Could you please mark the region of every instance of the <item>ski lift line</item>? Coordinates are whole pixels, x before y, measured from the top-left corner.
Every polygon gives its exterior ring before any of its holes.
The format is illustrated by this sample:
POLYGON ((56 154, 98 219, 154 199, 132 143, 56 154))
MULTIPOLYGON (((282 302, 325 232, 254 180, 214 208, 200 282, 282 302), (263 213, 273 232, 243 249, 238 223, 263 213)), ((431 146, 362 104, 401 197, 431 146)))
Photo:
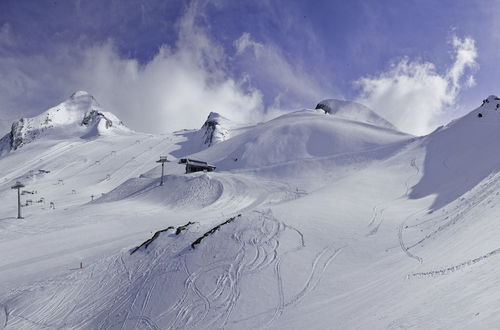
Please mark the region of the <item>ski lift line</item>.
MULTIPOLYGON (((143 164, 136 167, 130 172, 129 172, 127 176, 123 176, 122 177, 123 180, 123 177, 127 177, 126 178, 134 176, 138 173, 142 173, 143 171, 142 169, 146 167, 150 167, 152 166, 152 162, 148 161, 149 162, 143 162, 143 164)), ((156 155, 155 156, 156 158, 156 155)))
MULTIPOLYGON (((159 142, 153 145, 153 149, 147 149, 140 153, 134 156, 125 162, 113 172, 111 174, 111 178, 113 178, 117 172, 118 172, 122 169, 127 165, 133 161, 137 160, 137 158, 138 158, 145 154, 145 153, 152 152, 165 141, 169 138, 164 138, 166 139, 163 139, 159 142)), ((136 170, 131 172, 132 173, 136 171, 137 169, 136 170)))
MULTIPOLYGON (((108 153, 99 159, 95 162, 86 167, 82 170, 79 172, 81 173, 87 170, 96 165, 96 162, 100 162, 107 159, 108 158, 112 155, 116 156, 117 155, 122 153, 127 150, 127 149, 132 148, 137 146, 137 143, 134 143, 120 150, 114 150, 108 153)), ((166 140, 165 138, 158 143, 153 144, 153 147, 155 147, 159 144, 166 140)))
POLYGON ((113 150, 107 153, 99 159, 89 165, 80 171, 80 173, 81 173, 96 165, 96 163, 99 163, 111 156, 115 156, 120 153, 128 149, 136 146, 136 144, 134 143, 120 150, 113 150))
MULTIPOLYGON (((24 174, 30 167, 38 166, 39 167, 45 165, 45 163, 40 163, 40 160, 50 157, 51 158, 58 157, 68 150, 72 148, 76 145, 83 145, 94 141, 88 141, 82 142, 78 141, 74 141, 66 144, 62 146, 58 147, 54 150, 50 150, 44 154, 39 157, 36 157, 31 161, 23 164, 25 165, 10 173, 9 176, 5 176, 2 178, 0 178, 0 181, 3 181, 3 184, 9 184, 9 177, 13 177, 18 178, 24 174)), ((63 169, 67 167, 66 165, 63 169)))
MULTIPOLYGON (((80 143, 81 142, 71 142, 73 143, 66 144, 55 149, 56 150, 51 150, 47 152, 43 155, 39 157, 36 157, 31 161, 24 163, 24 166, 22 166, 13 172, 10 173, 9 176, 4 176, 0 178, 0 181, 2 181, 6 178, 11 177, 15 177, 19 176, 19 172, 25 173, 28 169, 36 165, 40 165, 40 160, 46 158, 50 156, 52 157, 57 156, 62 153, 67 149, 71 148, 70 146, 80 143)), ((85 143, 92 142, 90 141, 86 141, 88 142, 83 142, 85 143)))

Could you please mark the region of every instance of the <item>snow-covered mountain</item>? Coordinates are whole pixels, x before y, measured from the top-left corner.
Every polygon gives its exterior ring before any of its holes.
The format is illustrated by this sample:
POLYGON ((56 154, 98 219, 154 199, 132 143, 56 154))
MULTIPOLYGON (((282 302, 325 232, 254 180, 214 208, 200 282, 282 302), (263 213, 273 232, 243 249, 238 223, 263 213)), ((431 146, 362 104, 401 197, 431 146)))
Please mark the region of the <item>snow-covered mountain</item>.
POLYGON ((322 101, 321 112, 316 109, 296 111, 257 125, 237 126, 212 112, 201 129, 158 135, 129 131, 125 134, 101 134, 99 138, 81 139, 97 121, 107 133, 106 118, 115 123, 115 119, 103 112, 82 123, 95 106, 83 107, 70 125, 76 134, 55 134, 58 125, 44 130, 52 132, 0 157, 0 198, 5 201, 0 214, 0 329, 70 328, 75 329, 282 329, 391 329, 411 328, 432 329, 496 329, 500 321, 498 292, 500 189, 500 157, 496 151, 500 135, 500 99, 490 95, 479 108, 422 138, 398 132, 392 125, 363 106, 342 101, 322 101), (188 156, 215 164, 217 172, 185 174, 184 166, 175 159, 188 156), (24 219, 15 219, 17 195, 10 187, 18 180, 26 185, 22 198, 24 219), (168 154, 162 187, 158 158, 168 154))
POLYGON ((377 126, 386 127, 386 128, 395 129, 395 127, 389 122, 364 105, 355 102, 342 100, 332 99, 327 99, 318 103, 315 109, 324 111, 325 113, 347 119, 363 122, 377 126))
POLYGON ((84 91, 77 91, 71 95, 69 99, 33 118, 22 118, 12 124, 11 131, 0 140, 0 155, 12 150, 16 150, 21 147, 39 138, 48 137, 53 138, 64 139, 76 136, 84 138, 92 138, 100 135, 107 134, 118 131, 129 131, 116 116, 109 112, 104 111, 92 95, 84 91))
POLYGON ((273 175, 290 172, 287 168, 305 167, 302 171, 310 172, 320 167, 328 167, 330 163, 340 164, 342 155, 360 154, 361 159, 364 152, 381 148, 390 150, 391 146, 404 144, 413 137, 390 128, 369 125, 362 121, 356 121, 342 117, 325 115, 311 110, 300 110, 279 117, 251 128, 224 142, 195 154, 195 158, 206 159, 225 170, 234 169, 258 170, 268 172, 273 175), (276 170, 280 167, 281 171, 276 170))
POLYGON ((220 142, 227 140, 230 136, 229 130, 233 125, 228 119, 215 112, 210 112, 207 119, 203 125, 200 130, 203 134, 202 143, 209 147, 220 142))

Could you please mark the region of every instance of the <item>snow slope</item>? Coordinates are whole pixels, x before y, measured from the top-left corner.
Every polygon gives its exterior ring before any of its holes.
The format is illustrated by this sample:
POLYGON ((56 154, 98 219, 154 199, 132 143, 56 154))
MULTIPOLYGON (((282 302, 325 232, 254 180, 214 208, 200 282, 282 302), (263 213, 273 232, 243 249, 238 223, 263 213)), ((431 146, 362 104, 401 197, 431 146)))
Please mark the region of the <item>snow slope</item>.
POLYGON ((374 125, 388 128, 395 129, 395 127, 389 122, 364 105, 354 102, 335 99, 327 99, 318 103, 315 109, 319 109, 324 111, 325 113, 339 117, 356 121, 363 122, 374 125))
POLYGON ((432 207, 437 209, 456 199, 477 185, 490 175, 497 173, 500 169, 500 155, 495 151, 496 145, 500 139, 500 100, 495 96, 489 96, 483 105, 461 118, 437 130, 422 140, 422 144, 426 151, 426 157, 423 169, 425 177, 412 189, 411 198, 417 198, 432 194, 438 195, 432 207))
POLYGON ((410 136, 391 129, 371 125, 347 119, 328 116, 309 110, 301 110, 279 117, 248 130, 225 143, 221 143, 199 154, 202 159, 208 159, 224 169, 260 168, 267 166, 302 160, 327 158, 349 153, 360 153, 403 141, 409 140, 410 136))
POLYGON ((479 109, 420 139, 399 132, 390 127, 309 110, 295 112, 237 132, 229 138, 189 156, 215 162, 218 172, 184 174, 184 168, 174 157, 188 156, 195 142, 189 134, 150 135, 132 132, 83 140, 77 136, 63 140, 39 139, 0 159, 0 196, 7 202, 0 215, 0 329, 38 329, 42 328, 85 329, 340 329, 489 329, 498 327, 500 311, 498 268, 500 261, 498 216, 500 212, 500 180, 496 150, 499 127, 497 98, 492 95, 479 109), (15 193, 9 188, 18 178, 27 184, 26 189, 37 193, 23 195, 23 200, 45 197, 45 202, 23 207, 24 219, 15 219, 15 193), (158 156, 168 154, 172 162, 165 164, 165 185, 160 187, 158 156), (55 201, 56 209, 49 209, 47 202, 55 201), (148 245, 131 252, 149 238, 148 245))

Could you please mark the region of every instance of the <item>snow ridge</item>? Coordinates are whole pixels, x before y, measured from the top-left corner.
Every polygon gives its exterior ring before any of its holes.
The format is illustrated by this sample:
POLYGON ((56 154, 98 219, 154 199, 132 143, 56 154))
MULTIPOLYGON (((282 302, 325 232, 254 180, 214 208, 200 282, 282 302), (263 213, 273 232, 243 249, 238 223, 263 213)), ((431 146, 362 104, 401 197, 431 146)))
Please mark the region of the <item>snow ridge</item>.
POLYGON ((392 129, 397 129, 390 122, 383 118, 367 107, 361 104, 354 102, 335 99, 327 99, 318 103, 315 109, 321 109, 327 114, 334 115, 346 119, 363 122, 374 125, 392 129))

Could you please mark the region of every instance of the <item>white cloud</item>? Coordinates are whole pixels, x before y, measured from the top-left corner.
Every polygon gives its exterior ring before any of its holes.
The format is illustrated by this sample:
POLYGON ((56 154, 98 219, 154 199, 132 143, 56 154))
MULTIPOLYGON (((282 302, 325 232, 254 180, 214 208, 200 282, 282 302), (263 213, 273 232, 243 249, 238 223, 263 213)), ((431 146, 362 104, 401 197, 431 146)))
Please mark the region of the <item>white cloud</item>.
POLYGON ((450 68, 443 74, 438 73, 433 63, 413 61, 406 58, 395 64, 387 71, 376 77, 363 77, 354 83, 362 89, 357 101, 365 104, 373 109, 390 121, 403 131, 418 135, 422 135, 428 133, 437 125, 436 121, 447 107, 453 105, 462 88, 472 86, 475 82, 472 74, 463 80, 466 71, 473 71, 477 66, 476 60, 477 56, 477 51, 474 40, 470 38, 460 39, 454 36, 451 42, 454 52, 454 61, 450 68))
POLYGON ((245 32, 236 40, 235 40, 234 44, 237 51, 237 55, 242 55, 247 49, 251 49, 254 53, 254 54, 257 58, 261 57, 262 52, 264 48, 263 44, 257 42, 253 40, 252 39, 250 33, 246 32, 245 32))
POLYGON ((0 86, 0 112, 1 116, 0 129, 5 132, 8 123, 23 116, 34 116, 68 97, 74 90, 88 90, 106 110, 114 113, 130 127, 138 131, 163 132, 200 126, 210 111, 216 111, 236 121, 247 122, 256 122, 305 106, 314 106, 319 100, 331 96, 332 86, 328 81, 317 79, 320 75, 305 70, 297 59, 290 58, 276 44, 259 42, 249 33, 244 33, 233 44, 235 52, 222 46, 228 46, 224 39, 220 42, 212 37, 206 7, 214 3, 194 0, 190 2, 182 16, 175 24, 177 38, 175 43, 161 46, 155 56, 144 64, 135 59, 123 56, 114 45, 113 40, 97 44, 84 37, 47 45, 40 51, 30 53, 16 37, 16 33, 9 24, 0 25, 0 86))
POLYGON ((273 101, 268 111, 273 112, 278 108, 286 108, 289 110, 294 107, 303 106, 305 101, 308 106, 313 106, 331 92, 332 88, 328 82, 320 79, 312 74, 304 70, 297 61, 289 60, 282 52, 280 48, 272 44, 265 44, 254 40, 249 32, 244 32, 234 43, 238 60, 245 64, 246 70, 250 70, 253 77, 270 86, 275 93, 273 101))
MULTIPOLYGON (((468 68, 472 68, 476 66, 477 50, 475 46, 475 41, 471 38, 465 38, 461 40, 455 36, 453 36, 452 43, 454 49, 456 53, 456 58, 454 63, 447 73, 448 78, 451 83, 453 91, 458 91, 460 88, 460 80, 464 74, 465 70, 468 68)), ((469 76, 473 78, 473 76, 469 76)), ((469 80, 470 83, 470 77, 469 80)))
POLYGON ((0 80, 0 112, 10 117, 33 116, 67 97, 75 90, 86 90, 95 96, 98 101, 106 110, 114 113, 130 127, 139 131, 164 132, 187 128, 200 127, 210 111, 216 111, 236 121, 246 121, 259 120, 252 115, 263 112, 263 103, 261 94, 257 89, 248 87, 244 79, 232 77, 226 68, 226 64, 229 59, 220 45, 211 39, 198 20, 202 9, 195 0, 190 5, 183 16, 178 22, 178 40, 172 47, 162 46, 154 57, 146 63, 142 64, 135 59, 123 58, 114 46, 112 41, 90 47, 83 47, 77 44, 57 46, 53 51, 59 58, 42 55, 21 56, 11 53, 0 57, 0 74, 10 79, 0 80))
POLYGON ((162 132, 200 126, 210 111, 216 111, 236 121, 248 121, 251 117, 251 113, 262 110, 262 100, 260 91, 243 87, 243 82, 230 77, 224 69, 226 57, 221 47, 211 40, 204 30, 196 25, 197 9, 195 2, 179 23, 179 39, 174 48, 163 46, 151 61, 142 66, 135 60, 129 60, 120 58, 111 43, 89 49, 85 53, 82 67, 73 73, 74 79, 96 96, 103 106, 121 116, 124 121, 137 129, 158 132, 162 132))

